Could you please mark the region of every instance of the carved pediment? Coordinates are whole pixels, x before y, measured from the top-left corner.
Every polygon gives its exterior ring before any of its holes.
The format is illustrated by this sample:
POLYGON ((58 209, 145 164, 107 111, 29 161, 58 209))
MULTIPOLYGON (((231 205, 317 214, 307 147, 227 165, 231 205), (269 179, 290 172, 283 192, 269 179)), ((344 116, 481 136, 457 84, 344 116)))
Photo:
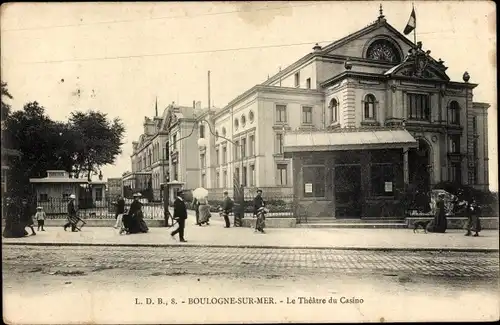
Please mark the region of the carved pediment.
POLYGON ((411 49, 410 50, 402 63, 392 68, 385 73, 385 75, 410 77, 414 78, 433 79, 445 81, 449 81, 450 79, 445 72, 446 68, 441 60, 437 61, 430 56, 430 51, 422 51, 422 42, 418 42, 417 46, 411 49))

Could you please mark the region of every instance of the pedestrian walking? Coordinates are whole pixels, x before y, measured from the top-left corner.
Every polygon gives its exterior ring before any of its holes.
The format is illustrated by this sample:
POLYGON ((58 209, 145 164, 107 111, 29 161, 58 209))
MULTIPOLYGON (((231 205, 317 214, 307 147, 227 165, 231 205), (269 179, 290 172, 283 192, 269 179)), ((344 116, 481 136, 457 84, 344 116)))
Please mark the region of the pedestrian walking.
POLYGON ((467 231, 466 236, 470 236, 472 231, 473 233, 474 231, 474 237, 478 237, 479 236, 479 232, 482 230, 481 225, 480 218, 481 210, 475 199, 473 199, 470 205, 470 212, 469 217, 467 221, 467 231))
POLYGON ((5 228, 3 232, 3 237, 8 238, 18 238, 25 237, 28 233, 25 228, 21 221, 20 212, 20 207, 16 203, 16 201, 9 197, 7 197, 4 204, 5 222, 5 228))
POLYGON ((265 215, 261 209, 265 207, 265 203, 262 197, 262 190, 258 188, 256 197, 254 199, 254 215, 257 219, 256 221, 255 232, 259 231, 260 232, 264 232, 265 223, 264 221, 265 215))
POLYGON ((208 197, 205 197, 198 200, 198 205, 199 219, 198 221, 200 226, 205 225, 209 225, 209 221, 211 217, 210 206, 208 203, 208 197))
POLYGON ((234 203, 229 196, 227 191, 224 191, 223 195, 224 195, 223 201, 222 210, 221 212, 225 222, 225 228, 230 228, 230 224, 229 215, 232 211, 233 209, 234 203))
POLYGON ((43 207, 37 207, 37 211, 35 215, 35 219, 37 220, 38 226, 38 231, 45 231, 44 228, 44 223, 46 216, 45 212, 43 211, 43 207))
POLYGON ((21 212, 21 220, 24 226, 25 227, 29 227, 31 230, 31 234, 32 236, 36 235, 36 233, 33 226, 34 226, 34 222, 33 217, 34 214, 29 204, 27 199, 22 199, 21 212))
POLYGON ((121 195, 120 194, 116 203, 116 210, 115 212, 116 222, 114 226, 115 229, 119 229, 119 227, 121 232, 123 229, 123 216, 125 212, 125 201, 121 195))
MULTIPOLYGON (((143 204, 139 201, 142 196, 141 192, 134 194, 134 199, 128 211, 126 219, 124 216, 124 227, 126 230, 127 234, 146 233, 150 230, 144 220, 142 209, 143 204)), ((120 235, 122 232, 120 230, 120 235)))
POLYGON ((183 196, 184 194, 182 190, 177 191, 177 197, 174 202, 174 213, 173 217, 175 221, 176 219, 179 227, 171 233, 171 237, 175 239, 175 235, 179 233, 180 242, 187 242, 184 237, 185 222, 187 218, 187 210, 185 202, 183 196))
POLYGON ((196 223, 196 225, 201 226, 203 225, 200 222, 200 217, 199 208, 200 204, 197 198, 194 198, 193 201, 193 207, 195 211, 196 223))
POLYGON ((445 207, 444 197, 444 193, 440 193, 436 202, 436 207, 435 216, 433 220, 427 225, 427 232, 440 233, 445 233, 447 229, 447 221, 445 207))
POLYGON ((76 232, 78 231, 76 225, 76 224, 78 220, 76 208, 75 203, 76 196, 72 193, 69 197, 69 201, 67 205, 67 219, 68 221, 63 227, 66 232, 66 228, 71 227, 71 232, 76 232))

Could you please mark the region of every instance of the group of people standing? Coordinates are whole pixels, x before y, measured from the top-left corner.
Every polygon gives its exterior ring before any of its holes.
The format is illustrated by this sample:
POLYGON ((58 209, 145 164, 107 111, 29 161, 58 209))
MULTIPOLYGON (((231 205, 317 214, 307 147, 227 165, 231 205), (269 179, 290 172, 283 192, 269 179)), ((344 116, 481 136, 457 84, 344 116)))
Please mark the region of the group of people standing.
POLYGON ((3 234, 4 238, 18 238, 30 235, 37 235, 34 229, 35 219, 38 221, 38 231, 45 231, 44 227, 44 223, 46 215, 42 207, 37 207, 35 212, 33 211, 27 199, 22 199, 20 204, 19 204, 10 198, 6 198, 4 209, 5 213, 5 221, 6 219, 5 228, 3 234), (27 228, 31 229, 31 234, 25 229, 27 228))
MULTIPOLYGON (((480 215, 481 212, 479 205, 474 198, 466 198, 463 191, 459 191, 455 204, 463 213, 467 218, 463 228, 466 230, 465 236, 471 236, 478 237, 481 230, 480 215)), ((436 209, 434 219, 429 222, 426 229, 428 232, 439 233, 444 233, 447 229, 447 221, 445 203, 445 193, 440 193, 436 202, 436 209)))
MULTIPOLYGON (((187 218, 187 208, 183 190, 178 190, 176 198, 174 202, 174 212, 173 219, 177 221, 178 227, 170 233, 173 238, 178 234, 180 242, 187 242, 184 237, 185 226, 185 222, 187 218)), ((194 199, 193 204, 196 216, 196 225, 200 226, 209 225, 209 221, 211 217, 210 206, 208 203, 208 198, 202 198, 194 199)), ((255 232, 265 233, 265 215, 267 211, 265 208, 265 203, 262 197, 262 190, 259 189, 253 203, 254 211, 254 215, 257 219, 256 221, 255 232)), ((223 193, 224 197, 220 209, 220 213, 225 222, 225 228, 230 228, 230 222, 229 215, 233 212, 234 202, 229 196, 227 191, 223 193)))
POLYGON ((125 199, 120 195, 116 203, 116 215, 115 213, 116 222, 114 226, 115 229, 120 229, 119 234, 127 233, 125 234, 147 233, 149 229, 144 219, 142 208, 143 204, 140 202, 141 194, 136 192, 133 196, 133 200, 127 212, 125 209, 125 199))

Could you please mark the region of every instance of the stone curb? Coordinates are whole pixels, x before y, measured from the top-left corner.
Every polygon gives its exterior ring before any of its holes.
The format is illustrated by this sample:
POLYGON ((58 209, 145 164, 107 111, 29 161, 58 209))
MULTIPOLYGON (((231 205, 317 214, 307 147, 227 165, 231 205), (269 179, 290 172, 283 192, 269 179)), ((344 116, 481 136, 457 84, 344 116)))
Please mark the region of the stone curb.
POLYGON ((5 243, 4 241, 3 246, 45 246, 90 247, 94 246, 97 247, 187 247, 192 248, 196 247, 209 248, 243 248, 266 249, 291 249, 326 250, 362 251, 380 251, 425 252, 435 252, 439 251, 456 252, 473 252, 498 253, 500 249, 494 248, 399 248, 377 247, 330 247, 324 246, 320 247, 304 246, 297 247, 299 246, 259 245, 228 245, 206 244, 152 244, 132 244, 110 243, 40 243, 18 242, 13 242, 5 243))

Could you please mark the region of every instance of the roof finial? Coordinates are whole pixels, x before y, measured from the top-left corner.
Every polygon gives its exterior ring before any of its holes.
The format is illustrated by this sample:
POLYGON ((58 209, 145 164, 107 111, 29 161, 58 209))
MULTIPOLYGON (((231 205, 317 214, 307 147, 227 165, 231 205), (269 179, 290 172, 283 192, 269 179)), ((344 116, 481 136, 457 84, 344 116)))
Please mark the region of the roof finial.
POLYGON ((381 3, 380 6, 379 12, 380 14, 378 18, 381 20, 382 19, 386 16, 383 15, 383 8, 381 3))

